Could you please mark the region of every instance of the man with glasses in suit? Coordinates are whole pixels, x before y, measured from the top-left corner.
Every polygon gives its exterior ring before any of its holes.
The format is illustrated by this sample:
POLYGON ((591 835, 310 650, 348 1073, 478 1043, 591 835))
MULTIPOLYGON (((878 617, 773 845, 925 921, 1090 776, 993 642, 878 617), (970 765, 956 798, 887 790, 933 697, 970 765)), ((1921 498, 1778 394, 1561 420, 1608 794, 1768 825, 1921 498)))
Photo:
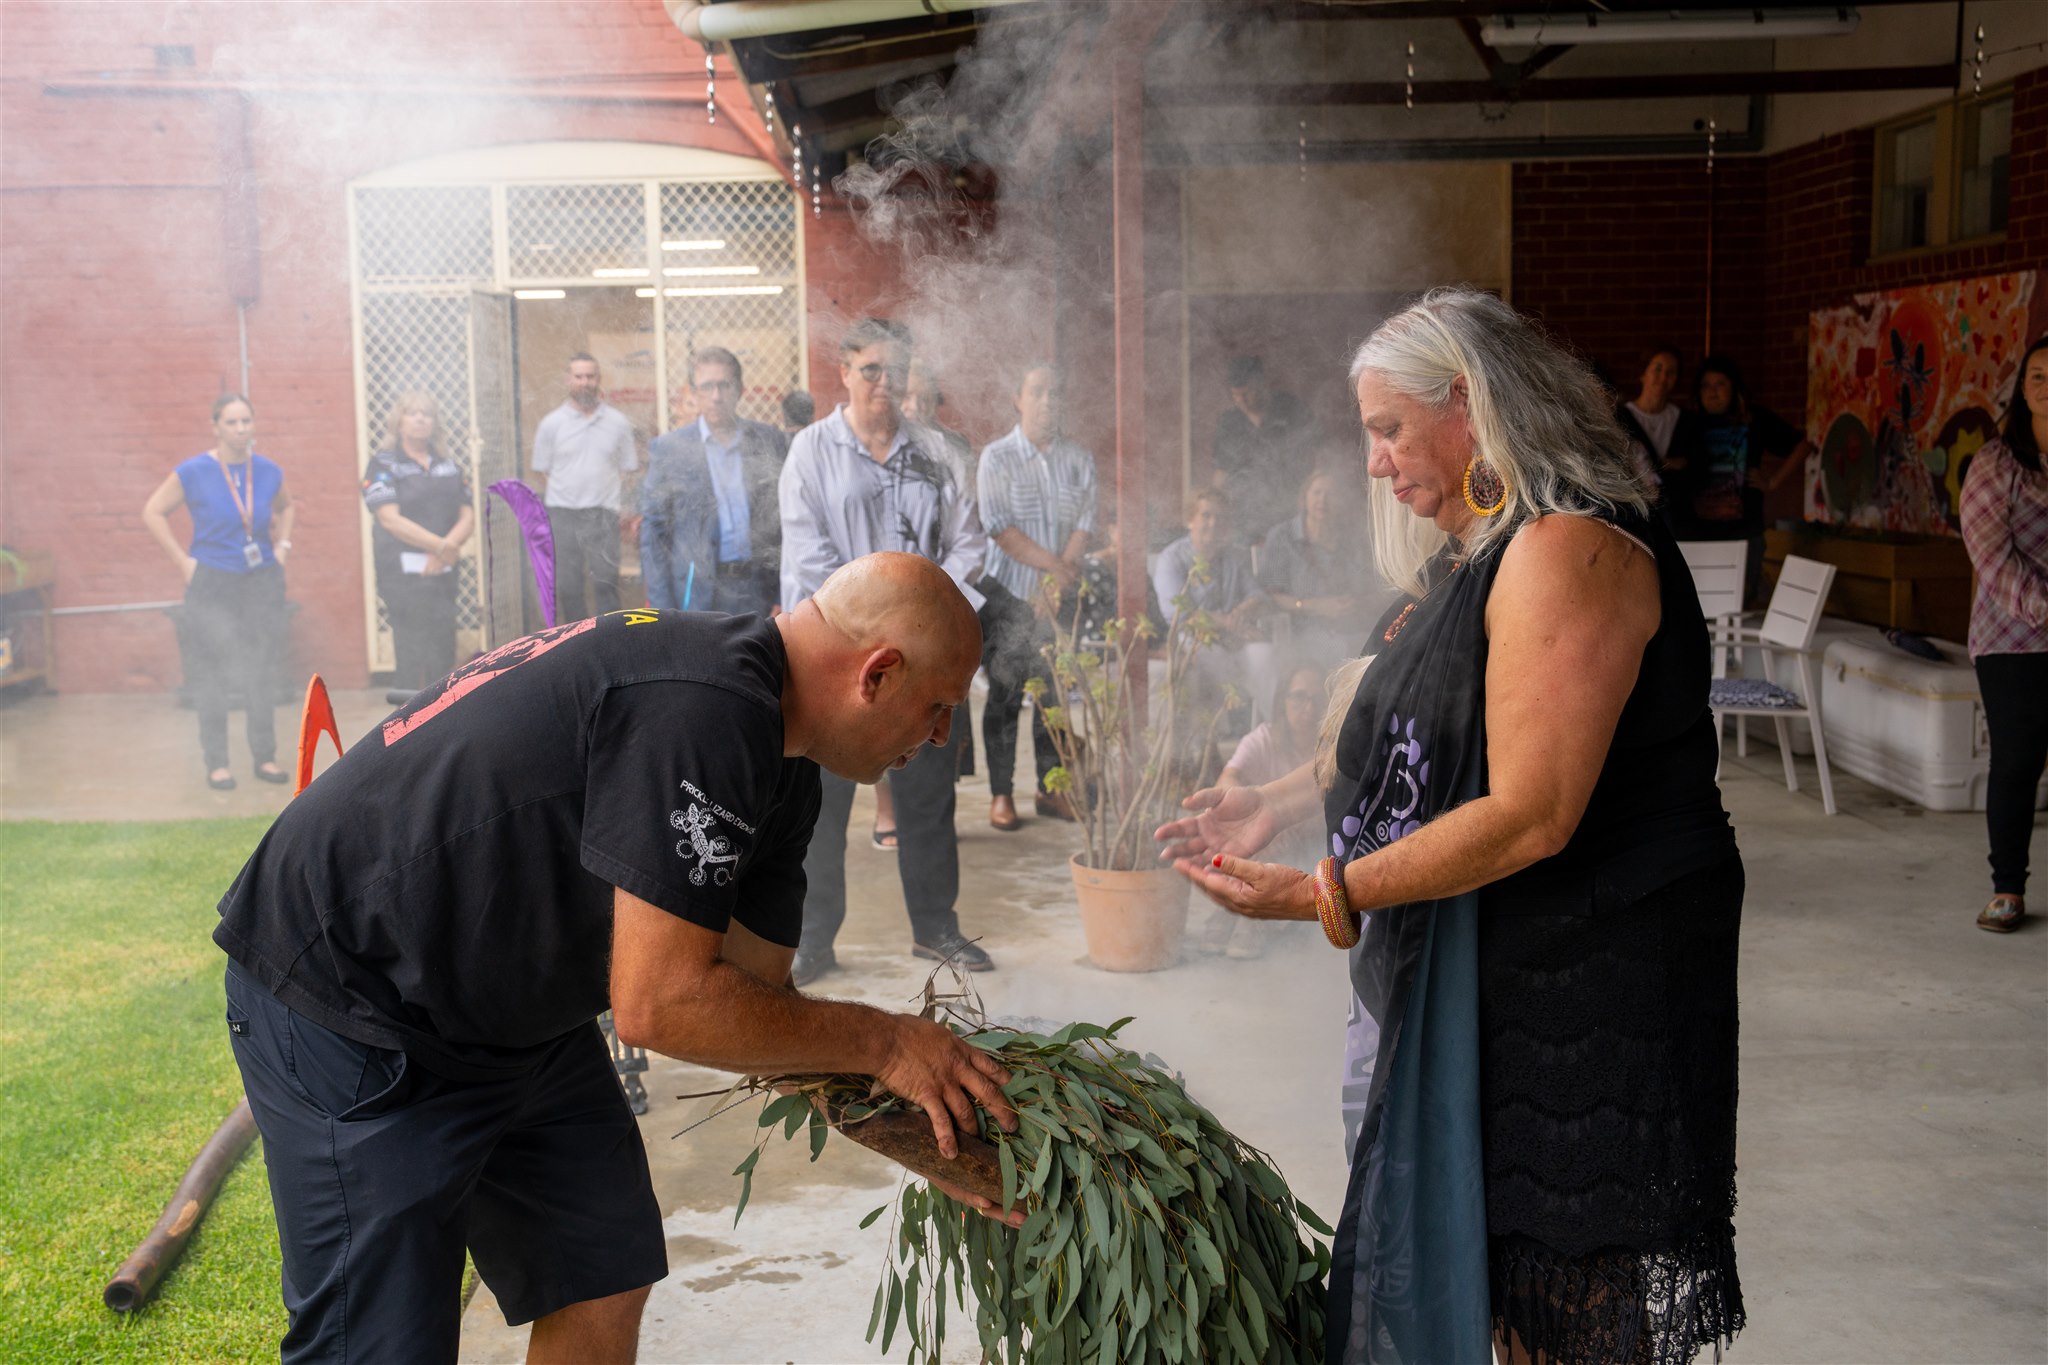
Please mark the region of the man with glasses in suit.
POLYGON ((740 360, 722 347, 705 347, 692 356, 690 371, 699 417, 654 441, 640 495, 642 569, 650 605, 660 608, 768 615, 779 598, 781 531, 777 486, 789 441, 774 427, 737 416, 744 376, 740 360))

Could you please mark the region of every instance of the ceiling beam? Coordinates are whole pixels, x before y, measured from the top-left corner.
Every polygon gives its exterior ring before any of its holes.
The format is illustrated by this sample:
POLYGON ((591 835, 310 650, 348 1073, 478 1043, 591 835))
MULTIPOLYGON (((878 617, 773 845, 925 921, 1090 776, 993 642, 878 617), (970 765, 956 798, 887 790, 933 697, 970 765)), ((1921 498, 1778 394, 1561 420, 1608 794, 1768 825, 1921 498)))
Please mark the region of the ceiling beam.
POLYGON ((965 22, 934 29, 928 19, 876 25, 867 29, 837 30, 803 36, 811 40, 807 47, 798 45, 794 36, 734 41, 732 50, 748 81, 757 83, 858 70, 864 67, 951 54, 975 42, 986 25, 982 22, 965 22))
MULTIPOLYGON (((1428 19, 1486 18, 1501 15, 1539 15, 1553 18, 1572 15, 1645 14, 1665 13, 1675 7, 1669 0, 1409 0, 1370 0, 1366 3, 1349 3, 1345 0, 1284 0, 1265 6, 1264 12, 1277 20, 1298 22, 1352 20, 1409 21, 1428 19)), ((1770 7, 1747 0, 1684 0, 1676 7, 1691 11, 1768 11, 1770 7)), ((1921 3, 1926 0, 1855 0, 1850 8, 1871 8, 1921 3)))
MULTIPOLYGON (((1413 82, 1412 97, 1414 104, 1493 103, 1509 97, 1521 102, 1626 100, 1725 95, 1770 95, 1916 89, 1952 89, 1957 69, 1951 64, 1816 70, 1545 78, 1524 80, 1510 92, 1490 80, 1413 82)), ((1153 87, 1148 95, 1157 107, 1244 106, 1301 107, 1404 104, 1409 90, 1403 81, 1320 84, 1226 83, 1153 87)))

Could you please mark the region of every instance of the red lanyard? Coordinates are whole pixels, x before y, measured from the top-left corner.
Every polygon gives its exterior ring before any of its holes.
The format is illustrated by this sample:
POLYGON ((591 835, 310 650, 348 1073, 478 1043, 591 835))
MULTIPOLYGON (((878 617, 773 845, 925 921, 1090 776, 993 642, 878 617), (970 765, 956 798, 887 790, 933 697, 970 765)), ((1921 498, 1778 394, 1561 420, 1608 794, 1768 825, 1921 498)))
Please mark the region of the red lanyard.
POLYGON ((245 536, 249 541, 254 541, 252 512, 253 502, 253 455, 250 462, 245 464, 245 481, 251 484, 246 502, 242 491, 238 490, 234 481, 228 471, 227 464, 215 451, 214 457, 226 483, 245 530, 245 536))

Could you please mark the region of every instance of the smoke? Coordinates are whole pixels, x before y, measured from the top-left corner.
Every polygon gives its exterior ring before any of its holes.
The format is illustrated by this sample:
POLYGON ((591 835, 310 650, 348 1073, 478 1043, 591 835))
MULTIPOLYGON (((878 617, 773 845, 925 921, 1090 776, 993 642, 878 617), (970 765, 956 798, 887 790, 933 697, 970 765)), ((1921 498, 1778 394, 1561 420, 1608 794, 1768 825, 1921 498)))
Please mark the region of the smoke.
POLYGON ((1021 363, 1054 354, 1056 244, 1051 203, 1062 119, 1045 105, 1061 76, 1055 67, 1066 38, 1055 26, 1041 21, 990 24, 979 42, 963 52, 949 82, 926 79, 885 89, 882 101, 895 122, 887 133, 871 142, 832 184, 851 209, 859 234, 898 282, 877 305, 912 329, 918 354, 935 369, 962 417, 985 440, 1012 421, 1016 372, 1021 363))

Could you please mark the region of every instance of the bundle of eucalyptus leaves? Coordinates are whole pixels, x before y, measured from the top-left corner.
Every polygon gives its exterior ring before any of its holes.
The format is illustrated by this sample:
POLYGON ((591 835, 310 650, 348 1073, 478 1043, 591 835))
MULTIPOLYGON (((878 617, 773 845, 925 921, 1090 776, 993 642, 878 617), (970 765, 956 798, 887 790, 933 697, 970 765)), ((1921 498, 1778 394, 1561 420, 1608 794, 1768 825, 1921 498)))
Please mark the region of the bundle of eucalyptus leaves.
MULTIPOLYGON (((863 1229, 893 1210, 893 1252, 875 1299, 867 1336, 888 1353, 901 1325, 913 1364, 939 1362, 948 1330, 948 1298, 957 1316, 969 1305, 986 1360, 1051 1365, 1132 1361, 1299 1362, 1322 1356, 1329 1249, 1301 1229, 1330 1235, 1330 1228, 1296 1199, 1266 1156, 1239 1141, 1163 1067, 1116 1044, 1124 1019, 1107 1027, 1075 1022, 1047 1035, 962 1021, 947 1021, 969 1044, 995 1054, 1014 1075, 1005 1091, 1021 1118, 1018 1133, 1006 1133, 984 1115, 981 1135, 998 1148, 1005 1208, 1028 1213, 1018 1230, 979 1215, 925 1182, 907 1179, 897 1200, 868 1214, 863 1229)), ((902 1105, 864 1076, 750 1078, 741 1088, 776 1092, 760 1112, 761 1140, 740 1167, 743 1211, 756 1162, 778 1125, 787 1138, 808 1125, 813 1161, 824 1148, 829 1128, 902 1105)))

